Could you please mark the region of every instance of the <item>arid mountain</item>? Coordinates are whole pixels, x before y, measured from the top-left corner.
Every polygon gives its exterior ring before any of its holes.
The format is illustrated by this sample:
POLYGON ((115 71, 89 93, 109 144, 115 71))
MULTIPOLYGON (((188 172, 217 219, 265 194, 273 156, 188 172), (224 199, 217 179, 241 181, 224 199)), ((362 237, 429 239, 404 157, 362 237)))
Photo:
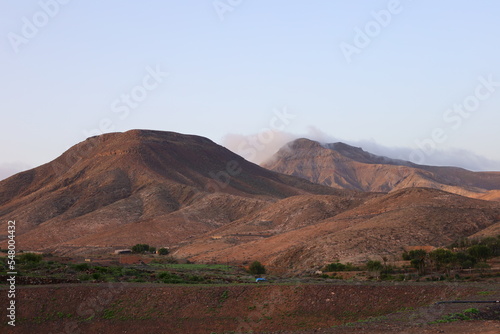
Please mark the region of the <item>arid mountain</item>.
POLYGON ((438 189, 470 197, 491 200, 498 200, 500 189, 500 172, 474 172, 454 167, 439 167, 419 165, 407 161, 392 159, 372 154, 364 151, 360 148, 350 146, 344 143, 322 144, 318 142, 302 138, 288 144, 278 151, 274 157, 263 166, 274 171, 303 178, 319 184, 327 185, 339 189, 352 189, 373 192, 388 192, 404 188, 419 187, 425 187, 438 189))
MULTIPOLYGON (((270 171, 249 162, 205 138, 168 132, 135 130, 124 133, 114 133, 91 138, 73 147, 52 162, 8 178, 0 183, 0 216, 2 220, 17 220, 16 239, 20 249, 33 249, 76 253, 146 242, 158 245, 170 245, 221 226, 250 214, 279 199, 295 195, 308 194, 341 194, 346 193, 303 180, 270 171)), ((0 235, 6 238, 6 228, 0 235)))
POLYGON ((388 194, 371 195, 363 199, 355 198, 339 200, 333 196, 298 196, 283 200, 265 210, 262 216, 256 215, 261 219, 243 223, 239 222, 231 224, 230 228, 218 231, 220 235, 201 237, 177 250, 178 256, 189 256, 193 261, 216 262, 226 260, 238 262, 249 262, 257 257, 277 270, 298 272, 312 268, 318 268, 327 263, 337 260, 358 263, 371 259, 380 260, 383 255, 391 260, 399 258, 404 248, 408 246, 446 246, 462 236, 470 236, 482 231, 497 231, 500 220, 500 203, 473 199, 429 188, 411 188, 399 190, 388 194), (301 202, 302 206, 317 213, 315 221, 303 226, 298 226, 294 221, 294 217, 280 208, 278 204, 293 200, 301 202), (279 231, 285 216, 297 228, 279 231))
MULTIPOLYGON (((338 163, 330 170, 335 172, 330 178, 339 189, 313 183, 302 178, 274 172, 251 163, 206 138, 169 132, 135 130, 93 137, 73 147, 53 161, 0 182, 0 217, 1 221, 16 220, 16 244, 18 250, 34 250, 72 255, 102 254, 139 243, 146 243, 158 247, 169 246, 175 256, 203 262, 245 262, 260 260, 274 270, 291 272, 309 270, 335 260, 361 262, 367 259, 399 255, 403 247, 424 245, 439 246, 448 244, 459 237, 497 233, 500 222, 500 203, 469 198, 436 189, 411 187, 408 177, 398 182, 390 168, 406 168, 416 184, 439 188, 433 183, 440 179, 447 190, 459 188, 467 192, 491 190, 492 197, 498 195, 488 181, 497 182, 497 174, 468 172, 460 169, 423 168, 371 155, 358 149, 336 144, 338 152, 307 140, 295 141, 289 151, 281 150, 281 157, 292 151, 295 165, 321 179, 325 174, 323 168, 315 168, 305 157, 321 161, 314 153, 320 153, 324 163, 334 161, 338 163), (377 192, 360 191, 371 185, 377 192), (397 185, 405 182, 409 188, 399 189, 397 185), (354 167, 365 167, 364 173, 354 167), (455 172, 448 175, 440 170, 455 172), (393 190, 390 194, 380 190, 393 190)), ((0 247, 6 248, 7 229, 0 231, 0 247)))

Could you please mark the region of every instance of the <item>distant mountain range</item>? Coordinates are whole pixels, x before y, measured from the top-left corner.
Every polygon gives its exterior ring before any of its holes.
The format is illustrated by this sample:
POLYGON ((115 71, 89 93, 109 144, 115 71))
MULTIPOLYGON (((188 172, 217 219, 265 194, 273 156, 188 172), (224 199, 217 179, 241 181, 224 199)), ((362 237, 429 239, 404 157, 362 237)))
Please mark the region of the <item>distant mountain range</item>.
POLYGON ((418 165, 407 161, 393 159, 372 154, 361 149, 342 143, 323 144, 303 138, 293 141, 284 147, 268 162, 262 166, 274 171, 303 178, 315 183, 321 184, 340 189, 351 189, 372 192, 388 192, 400 189, 414 187, 425 187, 438 189, 474 198, 491 199, 500 199, 500 172, 472 172, 461 168, 418 165))
MULTIPOLYGON (((148 130, 134 130, 123 133, 113 133, 90 138, 74 146, 54 161, 28 171, 20 173, 0 182, 0 218, 4 221, 16 219, 16 239, 19 250, 35 250, 71 255, 103 254, 144 242, 157 247, 169 246, 176 256, 202 262, 245 262, 260 260, 277 271, 301 271, 322 265, 337 259, 356 262, 385 255, 396 256, 406 246, 427 245, 438 246, 448 244, 459 237, 477 235, 495 235, 500 233, 500 203, 464 197, 488 197, 500 188, 500 173, 475 173, 457 168, 423 166, 376 156, 342 143, 324 145, 305 139, 296 140, 280 150, 272 163, 266 164, 267 169, 254 164, 203 137, 148 130)), ((0 247, 6 248, 7 229, 0 231, 0 247)))

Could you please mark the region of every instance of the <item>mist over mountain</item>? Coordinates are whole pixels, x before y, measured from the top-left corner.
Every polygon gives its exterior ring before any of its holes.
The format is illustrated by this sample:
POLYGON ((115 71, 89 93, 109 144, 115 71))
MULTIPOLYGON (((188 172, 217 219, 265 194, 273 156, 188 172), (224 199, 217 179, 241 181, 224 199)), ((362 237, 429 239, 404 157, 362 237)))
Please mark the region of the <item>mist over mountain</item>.
POLYGON ((374 154, 412 162, 420 164, 438 166, 452 166, 461 167, 473 171, 500 171, 500 161, 493 160, 476 153, 463 149, 444 149, 437 145, 432 150, 425 146, 423 151, 420 147, 386 146, 378 143, 374 140, 347 140, 328 135, 316 127, 310 126, 307 132, 301 135, 277 130, 263 132, 249 135, 231 134, 226 135, 221 139, 221 144, 237 154, 241 155, 246 159, 258 164, 262 164, 267 163, 278 150, 289 142, 301 138, 307 138, 324 144, 338 142, 342 142, 355 147, 361 147, 365 150, 374 154))
POLYGON ((491 196, 490 192, 500 190, 500 172, 474 172, 456 167, 442 167, 416 164, 408 161, 373 154, 358 147, 354 147, 340 142, 327 144, 323 144, 306 138, 301 138, 286 144, 270 159, 262 165, 267 168, 278 172, 301 177, 310 181, 340 189, 352 189, 371 192, 388 192, 400 189, 414 187, 425 187, 438 189, 475 198, 479 198, 491 196))

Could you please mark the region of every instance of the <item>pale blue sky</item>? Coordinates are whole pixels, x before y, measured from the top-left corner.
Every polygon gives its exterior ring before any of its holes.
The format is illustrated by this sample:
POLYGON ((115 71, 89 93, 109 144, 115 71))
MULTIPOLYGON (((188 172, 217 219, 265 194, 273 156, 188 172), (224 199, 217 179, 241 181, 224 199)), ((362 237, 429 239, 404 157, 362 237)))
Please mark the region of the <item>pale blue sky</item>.
POLYGON ((274 134, 275 142, 264 145, 270 152, 291 137, 308 135, 316 139, 327 138, 361 145, 378 153, 429 164, 454 164, 477 170, 500 170, 500 130, 500 83, 500 36, 500 1, 410 1, 242 0, 84 1, 52 0, 28 1, 0 0, 0 107, 2 118, 0 179, 24 168, 34 167, 51 160, 98 128, 100 122, 110 122, 114 131, 144 128, 202 135, 235 150, 248 135, 256 134, 269 127, 276 109, 286 109, 296 117, 274 134), (131 92, 148 94, 130 108, 120 99, 131 92), (471 103, 467 118, 456 113, 446 114, 446 110, 462 103, 471 103), (155 67, 169 74, 159 82, 147 77, 155 67), (348 60, 341 48, 348 44, 357 49, 348 60), (419 148, 417 142, 432 140, 436 149, 419 148), (368 34, 369 45, 362 45, 357 30, 368 34), (440 140, 431 139, 434 129, 441 129, 440 140), (495 82, 484 88, 480 78, 495 82), (373 12, 381 13, 378 23, 373 12), (480 100, 474 97, 478 89, 481 94, 480 100), (144 90, 144 79, 151 89, 144 90))

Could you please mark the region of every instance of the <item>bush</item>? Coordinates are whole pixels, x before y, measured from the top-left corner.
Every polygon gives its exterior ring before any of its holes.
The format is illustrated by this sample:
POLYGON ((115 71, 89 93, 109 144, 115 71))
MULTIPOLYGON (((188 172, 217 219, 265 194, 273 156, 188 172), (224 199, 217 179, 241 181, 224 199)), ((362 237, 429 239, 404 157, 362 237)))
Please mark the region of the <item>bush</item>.
POLYGON ((477 259, 463 252, 458 252, 457 254, 456 252, 456 257, 457 261, 461 268, 468 269, 472 268, 477 261, 477 259))
POLYGON ((21 263, 38 263, 42 261, 43 257, 41 254, 29 253, 22 253, 19 257, 18 261, 21 263))
POLYGON ((373 272, 378 272, 382 270, 383 268, 383 266, 381 262, 379 261, 375 261, 371 260, 367 262, 366 267, 368 271, 373 272))
POLYGON ((435 264, 438 270, 442 267, 441 266, 455 262, 457 259, 456 254, 451 251, 447 249, 439 248, 434 250, 429 253, 429 256, 431 259, 435 264))
POLYGON ((78 263, 80 264, 76 264, 72 265, 73 268, 78 271, 85 271, 90 269, 90 268, 89 264, 85 263, 78 263))
POLYGON ((403 260, 410 261, 411 265, 418 270, 419 274, 424 274, 425 272, 427 253, 425 250, 413 250, 409 252, 404 252, 402 258, 403 256, 403 260))
POLYGON ((182 283, 184 282, 182 278, 175 274, 166 271, 159 273, 157 277, 164 283, 171 284, 175 284, 182 283))
POLYGON ((91 276, 88 274, 82 274, 77 277, 80 281, 87 281, 91 279, 91 276))
POLYGON ((264 265, 262 265, 259 261, 255 261, 250 265, 249 270, 249 272, 254 275, 258 275, 265 274, 266 272, 264 265))
POLYGON ((467 251, 469 255, 475 258, 479 261, 483 260, 485 261, 493 255, 492 251, 488 246, 484 245, 475 245, 468 248, 467 251))
POLYGON ((347 268, 347 266, 341 263, 337 262, 329 264, 325 267, 325 271, 331 272, 336 271, 345 271, 347 268))
POLYGON ((169 254, 169 250, 166 248, 161 248, 158 250, 158 254, 161 255, 167 255, 169 254))
POLYGON ((150 250, 150 246, 147 244, 137 244, 130 249, 135 253, 144 253, 149 251, 150 250))

